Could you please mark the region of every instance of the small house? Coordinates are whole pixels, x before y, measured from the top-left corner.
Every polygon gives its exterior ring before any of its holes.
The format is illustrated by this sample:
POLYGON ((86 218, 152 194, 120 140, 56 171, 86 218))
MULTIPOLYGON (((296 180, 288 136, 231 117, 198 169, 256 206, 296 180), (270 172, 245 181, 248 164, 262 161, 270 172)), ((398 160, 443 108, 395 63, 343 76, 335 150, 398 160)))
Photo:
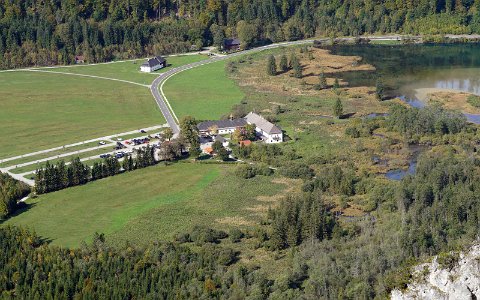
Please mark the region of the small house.
POLYGON ((76 56, 75 57, 75 64, 83 64, 85 63, 85 59, 83 55, 78 55, 76 56))
POLYGON ((226 51, 236 51, 240 50, 241 43, 239 39, 235 38, 233 39, 226 39, 224 40, 223 49, 226 51))
POLYGON ((141 65, 140 70, 143 72, 147 72, 147 73, 156 71, 157 70, 161 69, 167 66, 167 62, 166 59, 160 56, 156 56, 147 60, 144 64, 141 65))
POLYGON ((253 143, 249 140, 243 140, 239 142, 240 147, 247 147, 251 145, 253 143))

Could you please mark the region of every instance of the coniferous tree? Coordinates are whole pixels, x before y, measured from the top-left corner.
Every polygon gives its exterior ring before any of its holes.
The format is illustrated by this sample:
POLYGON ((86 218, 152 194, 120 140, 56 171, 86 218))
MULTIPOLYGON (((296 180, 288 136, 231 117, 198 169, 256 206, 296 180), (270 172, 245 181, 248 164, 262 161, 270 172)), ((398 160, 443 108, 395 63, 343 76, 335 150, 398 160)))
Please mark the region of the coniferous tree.
POLYGON ((283 53, 280 60, 279 67, 281 72, 287 72, 289 69, 287 56, 284 54, 283 53))
POLYGON ((267 67, 266 72, 267 70, 267 75, 274 76, 277 74, 276 65, 276 61, 274 56, 269 54, 267 62, 267 67))
POLYGON ((334 104, 333 109, 333 115, 337 118, 341 118, 343 114, 343 106, 342 102, 340 98, 337 98, 337 99, 334 104))

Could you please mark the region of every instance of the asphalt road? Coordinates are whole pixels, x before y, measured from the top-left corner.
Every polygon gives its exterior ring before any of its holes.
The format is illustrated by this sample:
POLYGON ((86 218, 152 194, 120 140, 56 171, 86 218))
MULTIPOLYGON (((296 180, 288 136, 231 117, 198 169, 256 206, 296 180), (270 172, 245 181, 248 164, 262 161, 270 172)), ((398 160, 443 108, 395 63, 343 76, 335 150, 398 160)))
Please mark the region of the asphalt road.
POLYGON ((183 71, 204 65, 220 61, 247 54, 280 47, 313 43, 313 40, 301 40, 303 41, 286 42, 268 45, 248 50, 238 52, 222 56, 215 56, 203 61, 196 62, 171 69, 168 71, 159 75, 153 82, 150 88, 155 100, 167 122, 176 136, 180 133, 180 129, 178 125, 178 119, 170 105, 163 91, 163 85, 169 78, 183 71))

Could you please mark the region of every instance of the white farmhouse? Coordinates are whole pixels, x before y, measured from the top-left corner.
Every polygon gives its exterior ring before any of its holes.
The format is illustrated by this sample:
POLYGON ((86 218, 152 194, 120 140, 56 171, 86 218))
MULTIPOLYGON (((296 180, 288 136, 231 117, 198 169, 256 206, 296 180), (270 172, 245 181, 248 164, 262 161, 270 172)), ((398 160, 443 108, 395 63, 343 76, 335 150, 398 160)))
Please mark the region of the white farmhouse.
POLYGON ((236 129, 244 128, 247 124, 254 125, 257 137, 261 139, 266 143, 279 143, 283 142, 283 131, 278 127, 256 113, 251 112, 243 118, 235 119, 212 121, 207 121, 199 123, 197 127, 201 135, 212 135, 215 130, 217 135, 232 134, 236 129))
POLYGON ((145 63, 141 65, 140 70, 143 72, 148 72, 146 73, 153 72, 162 68, 166 67, 167 64, 166 59, 160 56, 156 56, 156 57, 148 59, 145 63))
POLYGON ((256 113, 251 112, 246 116, 244 118, 248 124, 254 124, 256 127, 257 136, 260 136, 262 140, 266 143, 279 143, 283 142, 283 133, 281 129, 264 118, 256 113))

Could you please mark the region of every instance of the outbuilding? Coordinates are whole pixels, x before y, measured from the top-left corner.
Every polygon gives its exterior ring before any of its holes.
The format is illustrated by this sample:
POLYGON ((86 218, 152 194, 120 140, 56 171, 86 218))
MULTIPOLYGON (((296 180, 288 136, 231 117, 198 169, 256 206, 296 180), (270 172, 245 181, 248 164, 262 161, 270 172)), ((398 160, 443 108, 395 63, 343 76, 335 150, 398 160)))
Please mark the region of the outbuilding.
POLYGON ((157 70, 161 69, 167 66, 167 62, 166 59, 160 56, 156 56, 147 60, 144 64, 141 65, 140 70, 143 72, 147 72, 147 73, 156 71, 157 70))

